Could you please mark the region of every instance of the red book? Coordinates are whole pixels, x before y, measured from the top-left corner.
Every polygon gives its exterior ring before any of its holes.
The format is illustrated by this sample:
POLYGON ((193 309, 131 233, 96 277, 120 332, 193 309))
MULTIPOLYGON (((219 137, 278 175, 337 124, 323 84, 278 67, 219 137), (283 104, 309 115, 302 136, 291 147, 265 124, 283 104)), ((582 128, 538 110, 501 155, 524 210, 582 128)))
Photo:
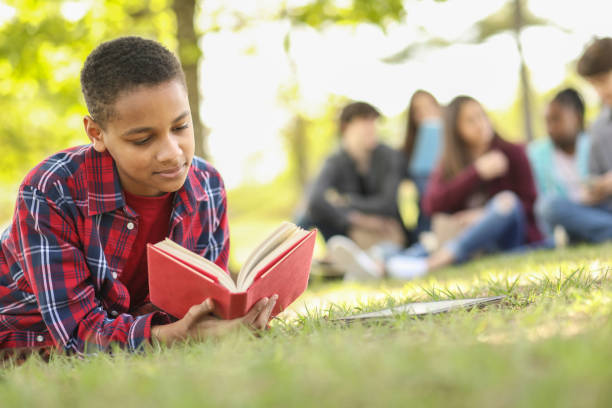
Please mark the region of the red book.
POLYGON ((215 311, 221 318, 232 319, 244 316, 257 301, 264 297, 270 297, 275 294, 279 296, 272 314, 274 316, 281 312, 306 290, 310 271, 316 236, 316 230, 306 231, 286 221, 257 247, 248 258, 234 282, 228 273, 212 262, 168 239, 154 245, 147 244, 148 269, 150 298, 153 304, 176 318, 182 318, 192 305, 199 304, 211 297, 215 303, 215 311))

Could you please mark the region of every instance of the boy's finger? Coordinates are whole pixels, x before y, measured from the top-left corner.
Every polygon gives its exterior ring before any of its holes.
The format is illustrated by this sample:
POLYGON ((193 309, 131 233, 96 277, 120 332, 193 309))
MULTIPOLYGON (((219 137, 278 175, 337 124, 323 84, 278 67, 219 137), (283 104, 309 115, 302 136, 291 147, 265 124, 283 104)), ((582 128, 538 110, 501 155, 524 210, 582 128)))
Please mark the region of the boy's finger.
POLYGON ((192 306, 189 310, 185 316, 185 318, 192 319, 190 320, 196 321, 207 315, 211 314, 214 310, 214 302, 209 298, 200 304, 192 306))
POLYGON ((260 313, 256 320, 255 324, 253 325, 256 329, 261 330, 265 329, 270 319, 271 314, 275 306, 278 299, 278 295, 274 295, 270 300, 265 310, 260 313))
POLYGON ((257 302, 243 318, 242 320, 245 324, 249 325, 253 324, 253 323, 259 315, 265 308, 269 301, 269 299, 267 298, 263 298, 257 302))

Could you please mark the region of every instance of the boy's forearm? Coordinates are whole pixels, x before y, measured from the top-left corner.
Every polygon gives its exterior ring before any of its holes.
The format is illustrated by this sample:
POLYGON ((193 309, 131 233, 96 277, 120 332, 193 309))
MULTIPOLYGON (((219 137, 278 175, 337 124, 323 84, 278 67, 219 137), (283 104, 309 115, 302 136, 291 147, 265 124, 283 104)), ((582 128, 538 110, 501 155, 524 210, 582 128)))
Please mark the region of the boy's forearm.
POLYGON ((183 338, 178 331, 175 323, 171 323, 166 325, 156 325, 151 327, 151 339, 164 344, 172 344, 178 340, 183 338))

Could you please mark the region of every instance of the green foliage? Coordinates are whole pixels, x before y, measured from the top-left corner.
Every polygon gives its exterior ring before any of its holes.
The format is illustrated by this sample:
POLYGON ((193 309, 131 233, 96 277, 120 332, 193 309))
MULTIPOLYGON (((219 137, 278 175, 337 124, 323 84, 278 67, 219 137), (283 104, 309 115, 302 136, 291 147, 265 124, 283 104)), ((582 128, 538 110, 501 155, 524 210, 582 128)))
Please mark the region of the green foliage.
POLYGON ((497 12, 490 15, 484 19, 476 23, 476 35, 475 42, 483 42, 495 35, 508 31, 513 32, 517 30, 516 13, 516 2, 518 1, 521 11, 520 28, 538 26, 544 26, 552 23, 548 20, 539 17, 530 12, 527 6, 527 0, 508 0, 497 12))
POLYGON ((15 9, 15 17, 0 26, 0 144, 3 148, 3 153, 0 157, 0 183, 11 184, 22 178, 26 171, 49 154, 75 144, 84 144, 88 142, 82 128, 82 116, 87 113, 80 91, 79 74, 84 59, 93 48, 101 42, 122 35, 138 35, 157 39, 174 49, 174 18, 168 7, 170 0, 129 1, 109 0, 88 3, 89 7, 82 16, 75 14, 76 19, 71 17, 78 2, 69 2, 34 0, 20 1, 12 0, 5 3, 15 9))
POLYGON ((402 0, 382 0, 378 1, 364 0, 356 0, 344 2, 340 2, 332 0, 316 0, 301 7, 288 11, 289 16, 292 21, 305 24, 315 28, 319 28, 325 25, 332 24, 348 24, 352 25, 366 22, 374 24, 384 28, 389 21, 398 21, 406 14, 402 0))

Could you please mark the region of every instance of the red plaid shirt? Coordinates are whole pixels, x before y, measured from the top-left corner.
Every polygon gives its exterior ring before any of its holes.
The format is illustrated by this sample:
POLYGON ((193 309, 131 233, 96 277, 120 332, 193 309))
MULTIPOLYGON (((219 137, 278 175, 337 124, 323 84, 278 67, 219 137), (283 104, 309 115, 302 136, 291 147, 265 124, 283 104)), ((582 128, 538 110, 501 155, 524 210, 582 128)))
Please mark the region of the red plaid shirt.
MULTIPOLYGON (((112 343, 131 351, 137 350, 150 339, 150 325, 168 323, 170 318, 161 311, 135 317, 128 313, 130 302, 128 290, 118 279, 129 256, 138 231, 138 216, 126 203, 113 160, 108 153, 99 153, 90 146, 81 146, 65 150, 45 160, 28 174, 20 187, 12 224, 0 237, 0 348, 29 348, 55 346, 69 353, 87 353, 108 349, 112 343)), ((218 173, 210 164, 195 156, 184 185, 175 195, 170 223, 169 238, 227 269, 229 240, 224 183, 218 173)))

